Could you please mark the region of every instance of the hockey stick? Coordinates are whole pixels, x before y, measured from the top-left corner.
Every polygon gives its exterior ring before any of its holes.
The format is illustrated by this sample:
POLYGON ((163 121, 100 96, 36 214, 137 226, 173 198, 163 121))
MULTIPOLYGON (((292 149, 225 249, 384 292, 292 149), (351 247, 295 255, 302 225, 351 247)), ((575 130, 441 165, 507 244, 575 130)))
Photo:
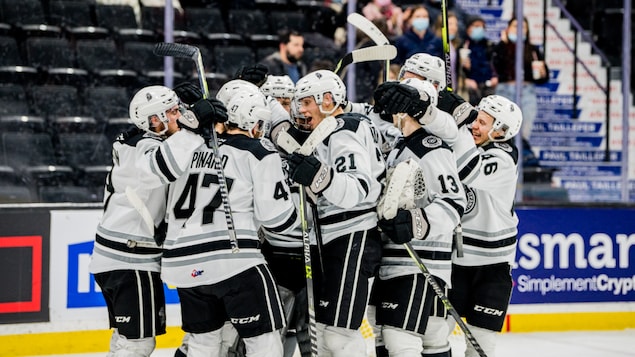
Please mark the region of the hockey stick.
MULTIPOLYGON (((299 191, 300 199, 300 214, 303 242, 303 248, 305 267, 305 273, 307 292, 307 300, 309 320, 309 335, 311 343, 311 353, 312 357, 317 356, 317 325, 315 315, 315 309, 310 242, 308 227, 308 222, 306 218, 306 192, 304 186, 300 185, 299 191)), ((297 142, 287 131, 281 131, 277 136, 276 144, 288 153, 297 152, 304 155, 310 155, 317 145, 330 135, 337 126, 337 120, 332 116, 328 116, 321 121, 301 146, 297 142)), ((315 205, 313 210, 314 220, 314 228, 318 242, 318 250, 320 245, 319 227, 317 224, 317 208, 315 205)))
MULTIPOLYGON (((203 128, 207 129, 204 136, 209 138, 207 145, 212 149, 214 157, 214 165, 218 175, 221 198, 223 205, 231 248, 233 253, 239 252, 239 248, 231 208, 229 203, 227 183, 219 155, 218 146, 218 142, 215 129, 209 130, 209 128, 203 128)), ((161 42, 157 44, 153 50, 156 55, 183 58, 190 58, 195 62, 201 88, 204 98, 208 98, 209 94, 201 53, 198 47, 186 44, 161 42)))
POLYGON ((449 33, 447 11, 447 0, 441 0, 441 5, 442 27, 441 31, 442 33, 443 49, 446 71, 446 87, 449 91, 453 91, 452 79, 451 68, 451 52, 449 40, 449 33))
POLYGON ((358 49, 347 54, 339 60, 334 70, 334 71, 338 76, 343 77, 344 68, 353 63, 368 62, 368 61, 383 60, 388 61, 396 57, 397 53, 396 47, 392 45, 382 45, 378 46, 375 46, 358 49))
MULTIPOLYGON (((387 45, 391 43, 388 39, 372 22, 362 15, 358 13, 352 13, 347 16, 347 22, 349 23, 369 37, 377 45, 387 45)), ((386 60, 384 67, 384 82, 388 80, 388 76, 390 67, 390 61, 393 57, 386 60)))
POLYGON ((427 281, 433 289, 436 295, 441 301, 450 315, 455 319, 460 328, 464 333, 467 339, 472 345, 479 355, 481 357, 487 357, 485 352, 451 303, 441 288, 431 274, 419 256, 414 249, 410 242, 407 242, 403 244, 408 253, 418 266, 427 281))

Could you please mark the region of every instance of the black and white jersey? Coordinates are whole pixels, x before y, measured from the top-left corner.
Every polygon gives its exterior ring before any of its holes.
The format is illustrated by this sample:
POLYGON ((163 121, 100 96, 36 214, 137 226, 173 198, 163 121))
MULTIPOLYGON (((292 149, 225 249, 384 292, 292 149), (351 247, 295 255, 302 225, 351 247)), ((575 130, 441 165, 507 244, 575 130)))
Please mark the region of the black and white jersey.
POLYGON ((482 162, 478 169, 478 173, 466 188, 467 202, 466 210, 462 220, 464 257, 459 258, 455 256, 453 260, 455 264, 467 266, 475 266, 488 265, 506 262, 511 264, 515 258, 518 218, 514 210, 514 204, 518 174, 518 150, 511 139, 504 142, 491 142, 479 148, 482 162))
POLYGON ((167 217, 168 227, 162 262, 162 280, 181 288, 185 288, 218 283, 250 268, 266 262, 259 249, 258 227, 262 226, 275 233, 289 233, 300 223, 282 169, 281 158, 270 141, 251 138, 245 135, 224 135, 219 137, 219 156, 223 164, 234 227, 240 251, 233 253, 230 245, 227 222, 220 187, 219 173, 215 166, 213 151, 203 144, 195 151, 187 169, 169 188, 167 217))
POLYGON ((377 202, 382 190, 382 181, 385 176, 385 163, 381 152, 377 145, 369 124, 364 120, 359 120, 359 114, 345 113, 337 116, 338 125, 334 131, 314 149, 314 156, 333 169, 334 173, 330 184, 318 198, 318 212, 323 242, 325 244, 336 238, 353 232, 375 228, 378 220, 376 209, 377 202))
POLYGON ((366 103, 351 103, 351 113, 356 113, 361 115, 378 130, 379 134, 377 143, 384 154, 391 151, 397 140, 401 135, 401 132, 390 122, 383 120, 378 113, 373 111, 373 105, 366 103))
MULTIPOLYGON (((412 159, 421 167, 425 184, 425 193, 424 197, 415 201, 416 206, 423 209, 428 220, 430 229, 428 236, 422 240, 415 239, 410 242, 431 273, 450 285, 452 243, 454 229, 459 223, 466 204, 465 193, 459 179, 452 151, 449 145, 436 136, 428 133, 425 129, 421 128, 408 136, 399 140, 395 148, 389 155, 387 161, 387 166, 391 168, 404 161, 412 159)), ((420 273, 420 269, 415 263, 401 244, 396 244, 385 238, 383 254, 379 275, 381 279, 388 279, 400 276, 420 273)))
POLYGON ((130 269, 160 272, 160 262, 161 252, 159 248, 138 248, 132 249, 127 246, 128 241, 139 242, 145 246, 154 244, 155 227, 160 226, 165 217, 167 185, 182 173, 192 153, 203 141, 201 137, 185 130, 177 132, 164 140, 155 134, 139 130, 134 133, 122 134, 113 144, 113 167, 106 180, 103 215, 97 229, 97 235, 90 264, 91 273, 130 269))

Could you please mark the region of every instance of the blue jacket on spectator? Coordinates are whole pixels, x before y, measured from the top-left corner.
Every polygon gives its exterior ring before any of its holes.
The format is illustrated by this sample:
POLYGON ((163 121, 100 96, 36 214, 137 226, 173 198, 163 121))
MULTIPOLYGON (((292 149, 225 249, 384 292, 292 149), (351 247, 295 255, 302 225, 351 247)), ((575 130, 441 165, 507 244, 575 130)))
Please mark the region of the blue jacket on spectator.
POLYGON ((497 76, 493 67, 492 59, 493 47, 493 43, 486 39, 476 41, 467 39, 461 47, 464 48, 468 48, 471 50, 470 55, 471 68, 469 69, 463 68, 465 74, 467 78, 475 80, 479 84, 484 83, 492 78, 497 76))
POLYGON ((393 62, 394 63, 403 64, 406 59, 417 53, 427 53, 431 55, 443 58, 443 46, 441 38, 437 37, 434 33, 432 29, 428 29, 425 33, 423 38, 420 38, 411 28, 401 36, 395 39, 395 45, 397 49, 397 55, 393 62))

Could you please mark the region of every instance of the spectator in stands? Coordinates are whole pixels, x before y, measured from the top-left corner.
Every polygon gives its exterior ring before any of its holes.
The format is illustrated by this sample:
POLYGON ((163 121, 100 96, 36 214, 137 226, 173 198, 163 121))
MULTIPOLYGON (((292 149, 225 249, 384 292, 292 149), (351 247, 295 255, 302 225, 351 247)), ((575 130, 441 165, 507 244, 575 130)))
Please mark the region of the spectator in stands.
POLYGON ((384 19, 387 27, 387 37, 393 37, 402 35, 403 19, 403 12, 401 8, 393 4, 391 0, 372 0, 365 5, 362 9, 362 14, 371 21, 378 19, 384 19))
POLYGON ((404 34, 396 38, 395 43, 397 50, 397 55, 393 63, 403 64, 407 58, 416 53, 427 53, 439 57, 443 57, 443 51, 442 40, 434 34, 434 32, 430 27, 430 19, 428 11, 424 6, 420 5, 408 10, 405 20, 404 34))
POLYGON ((467 90, 470 104, 476 106, 480 101, 484 97, 495 93, 498 82, 498 77, 494 69, 492 62, 492 57, 494 46, 492 42, 485 37, 485 22, 483 18, 476 16, 468 19, 466 24, 467 38, 459 51, 463 52, 466 56, 461 58, 461 66, 462 70, 465 75, 465 86, 467 90))
POLYGON ((304 50, 304 38, 302 34, 295 30, 288 30, 284 29, 279 34, 279 50, 264 58, 260 63, 267 66, 270 75, 288 75, 292 80, 295 83, 303 76, 307 73, 307 66, 301 61, 304 50))
MULTIPOLYGON (((458 71, 457 50, 461 41, 459 34, 459 22, 455 13, 449 10, 447 13, 448 30, 450 51, 451 71, 452 83, 451 85, 454 90, 458 89, 459 80, 460 76, 458 71)), ((435 26, 435 35, 443 40, 443 18, 440 14, 436 19, 435 26)))
POLYGON ((498 75, 499 82, 495 93, 516 102, 516 91, 515 52, 517 43, 523 43, 523 84, 520 105, 523 112, 523 125, 521 134, 524 140, 529 140, 537 110, 537 100, 535 92, 535 84, 545 84, 549 79, 549 70, 545 63, 543 54, 537 46, 530 43, 529 25, 527 19, 523 18, 523 33, 518 37, 517 30, 517 20, 514 16, 508 23, 507 28, 502 31, 500 42, 495 46, 492 59, 494 68, 498 75), (536 70, 533 74, 532 65, 535 61, 536 70))

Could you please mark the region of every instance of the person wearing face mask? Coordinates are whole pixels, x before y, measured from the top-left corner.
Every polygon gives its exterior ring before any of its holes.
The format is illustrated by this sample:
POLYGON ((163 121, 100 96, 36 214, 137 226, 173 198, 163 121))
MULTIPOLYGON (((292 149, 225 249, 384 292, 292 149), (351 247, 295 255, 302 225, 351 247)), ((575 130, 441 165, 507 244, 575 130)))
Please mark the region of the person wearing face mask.
POLYGON ((404 29, 404 34, 396 38, 395 43, 397 50, 397 55, 393 62, 399 64, 403 64, 407 58, 417 53, 427 53, 439 57, 443 57, 443 47, 441 38, 435 35, 434 31, 430 27, 430 17, 427 8, 420 5, 406 11, 407 14, 405 22, 408 29, 404 29))
POLYGON ((537 46, 530 43, 529 25, 527 19, 523 18, 523 36, 517 36, 517 20, 514 16, 509 22, 506 29, 502 31, 500 41, 494 48, 492 62, 499 79, 499 83, 496 90, 496 94, 514 101, 516 100, 516 93, 515 52, 517 43, 523 43, 523 84, 520 105, 522 109, 524 119, 521 133, 524 140, 528 142, 537 111, 537 100, 535 92, 535 85, 544 84, 549 80, 549 70, 544 60, 544 55, 537 46), (537 66, 536 71, 532 71, 532 62, 537 66))
POLYGON ((461 57, 461 68, 465 76, 465 86, 467 90, 470 104, 476 106, 483 97, 494 94, 498 83, 498 76, 492 64, 492 56, 494 44, 486 38, 485 29, 485 20, 480 17, 476 16, 468 19, 466 23, 466 30, 467 38, 458 50, 465 55, 461 57))
POLYGON ((303 76, 307 73, 307 66, 301 61, 304 50, 304 38, 302 34, 295 30, 290 30, 284 29, 279 32, 279 50, 266 57, 258 63, 267 66, 268 70, 268 74, 278 76, 289 75, 294 84, 303 76))

